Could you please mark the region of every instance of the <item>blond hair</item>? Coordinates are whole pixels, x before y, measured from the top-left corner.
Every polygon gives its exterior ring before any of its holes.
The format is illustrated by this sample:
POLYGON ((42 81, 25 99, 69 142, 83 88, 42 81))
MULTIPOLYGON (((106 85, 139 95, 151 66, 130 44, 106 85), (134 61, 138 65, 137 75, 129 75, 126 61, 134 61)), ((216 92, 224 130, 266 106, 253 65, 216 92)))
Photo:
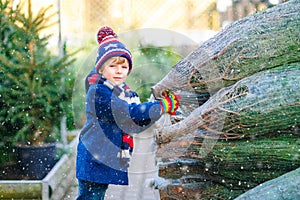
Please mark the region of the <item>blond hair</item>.
POLYGON ((106 61, 105 62, 100 69, 99 72, 101 74, 105 68, 106 67, 112 64, 122 64, 127 63, 129 66, 129 63, 127 59, 123 57, 117 56, 119 57, 112 57, 110 58, 106 61))

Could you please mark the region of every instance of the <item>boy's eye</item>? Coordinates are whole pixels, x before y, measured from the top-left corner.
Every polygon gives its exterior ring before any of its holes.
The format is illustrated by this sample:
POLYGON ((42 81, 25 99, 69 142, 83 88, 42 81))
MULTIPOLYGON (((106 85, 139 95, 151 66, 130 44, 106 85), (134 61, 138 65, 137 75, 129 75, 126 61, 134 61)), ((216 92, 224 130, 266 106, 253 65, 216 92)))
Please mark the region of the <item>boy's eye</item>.
POLYGON ((127 69, 129 67, 127 66, 122 66, 123 69, 127 69))

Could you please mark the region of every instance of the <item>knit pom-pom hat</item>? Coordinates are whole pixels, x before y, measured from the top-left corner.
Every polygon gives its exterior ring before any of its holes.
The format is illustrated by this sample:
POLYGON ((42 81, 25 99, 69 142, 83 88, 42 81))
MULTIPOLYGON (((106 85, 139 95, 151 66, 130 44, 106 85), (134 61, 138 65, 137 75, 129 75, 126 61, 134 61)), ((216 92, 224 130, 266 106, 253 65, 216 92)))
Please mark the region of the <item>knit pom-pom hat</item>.
POLYGON ((111 28, 107 26, 100 28, 97 34, 97 40, 99 44, 98 51, 98 53, 96 61, 96 65, 95 67, 97 72, 99 72, 99 70, 102 66, 109 58, 118 56, 123 57, 127 59, 129 64, 129 73, 131 72, 132 68, 132 57, 130 52, 125 46, 125 45, 120 42, 117 38, 117 36, 111 28))

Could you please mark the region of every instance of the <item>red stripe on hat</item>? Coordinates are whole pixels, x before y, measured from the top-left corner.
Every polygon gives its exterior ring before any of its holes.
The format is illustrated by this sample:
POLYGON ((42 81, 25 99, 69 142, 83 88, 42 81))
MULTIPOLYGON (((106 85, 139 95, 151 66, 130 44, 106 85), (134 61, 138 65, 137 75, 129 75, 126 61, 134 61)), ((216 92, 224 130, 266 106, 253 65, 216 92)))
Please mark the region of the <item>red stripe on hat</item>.
POLYGON ((115 42, 121 43, 119 42, 120 41, 115 38, 109 38, 102 40, 103 41, 99 44, 99 48, 108 43, 115 42))

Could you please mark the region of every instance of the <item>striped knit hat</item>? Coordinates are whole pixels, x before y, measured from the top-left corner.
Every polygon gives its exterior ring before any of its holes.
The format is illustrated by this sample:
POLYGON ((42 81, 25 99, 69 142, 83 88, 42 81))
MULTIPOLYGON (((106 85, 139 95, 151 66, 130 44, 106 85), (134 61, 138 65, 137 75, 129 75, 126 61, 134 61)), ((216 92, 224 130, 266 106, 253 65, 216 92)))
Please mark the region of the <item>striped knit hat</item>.
POLYGON ((106 26, 101 28, 100 28, 97 34, 97 40, 99 44, 98 51, 98 55, 96 61, 96 66, 95 66, 97 73, 102 66, 109 58, 118 56, 123 57, 127 59, 129 63, 129 73, 131 72, 132 68, 132 57, 130 52, 125 46, 125 45, 120 42, 117 38, 117 36, 110 27, 106 26))

